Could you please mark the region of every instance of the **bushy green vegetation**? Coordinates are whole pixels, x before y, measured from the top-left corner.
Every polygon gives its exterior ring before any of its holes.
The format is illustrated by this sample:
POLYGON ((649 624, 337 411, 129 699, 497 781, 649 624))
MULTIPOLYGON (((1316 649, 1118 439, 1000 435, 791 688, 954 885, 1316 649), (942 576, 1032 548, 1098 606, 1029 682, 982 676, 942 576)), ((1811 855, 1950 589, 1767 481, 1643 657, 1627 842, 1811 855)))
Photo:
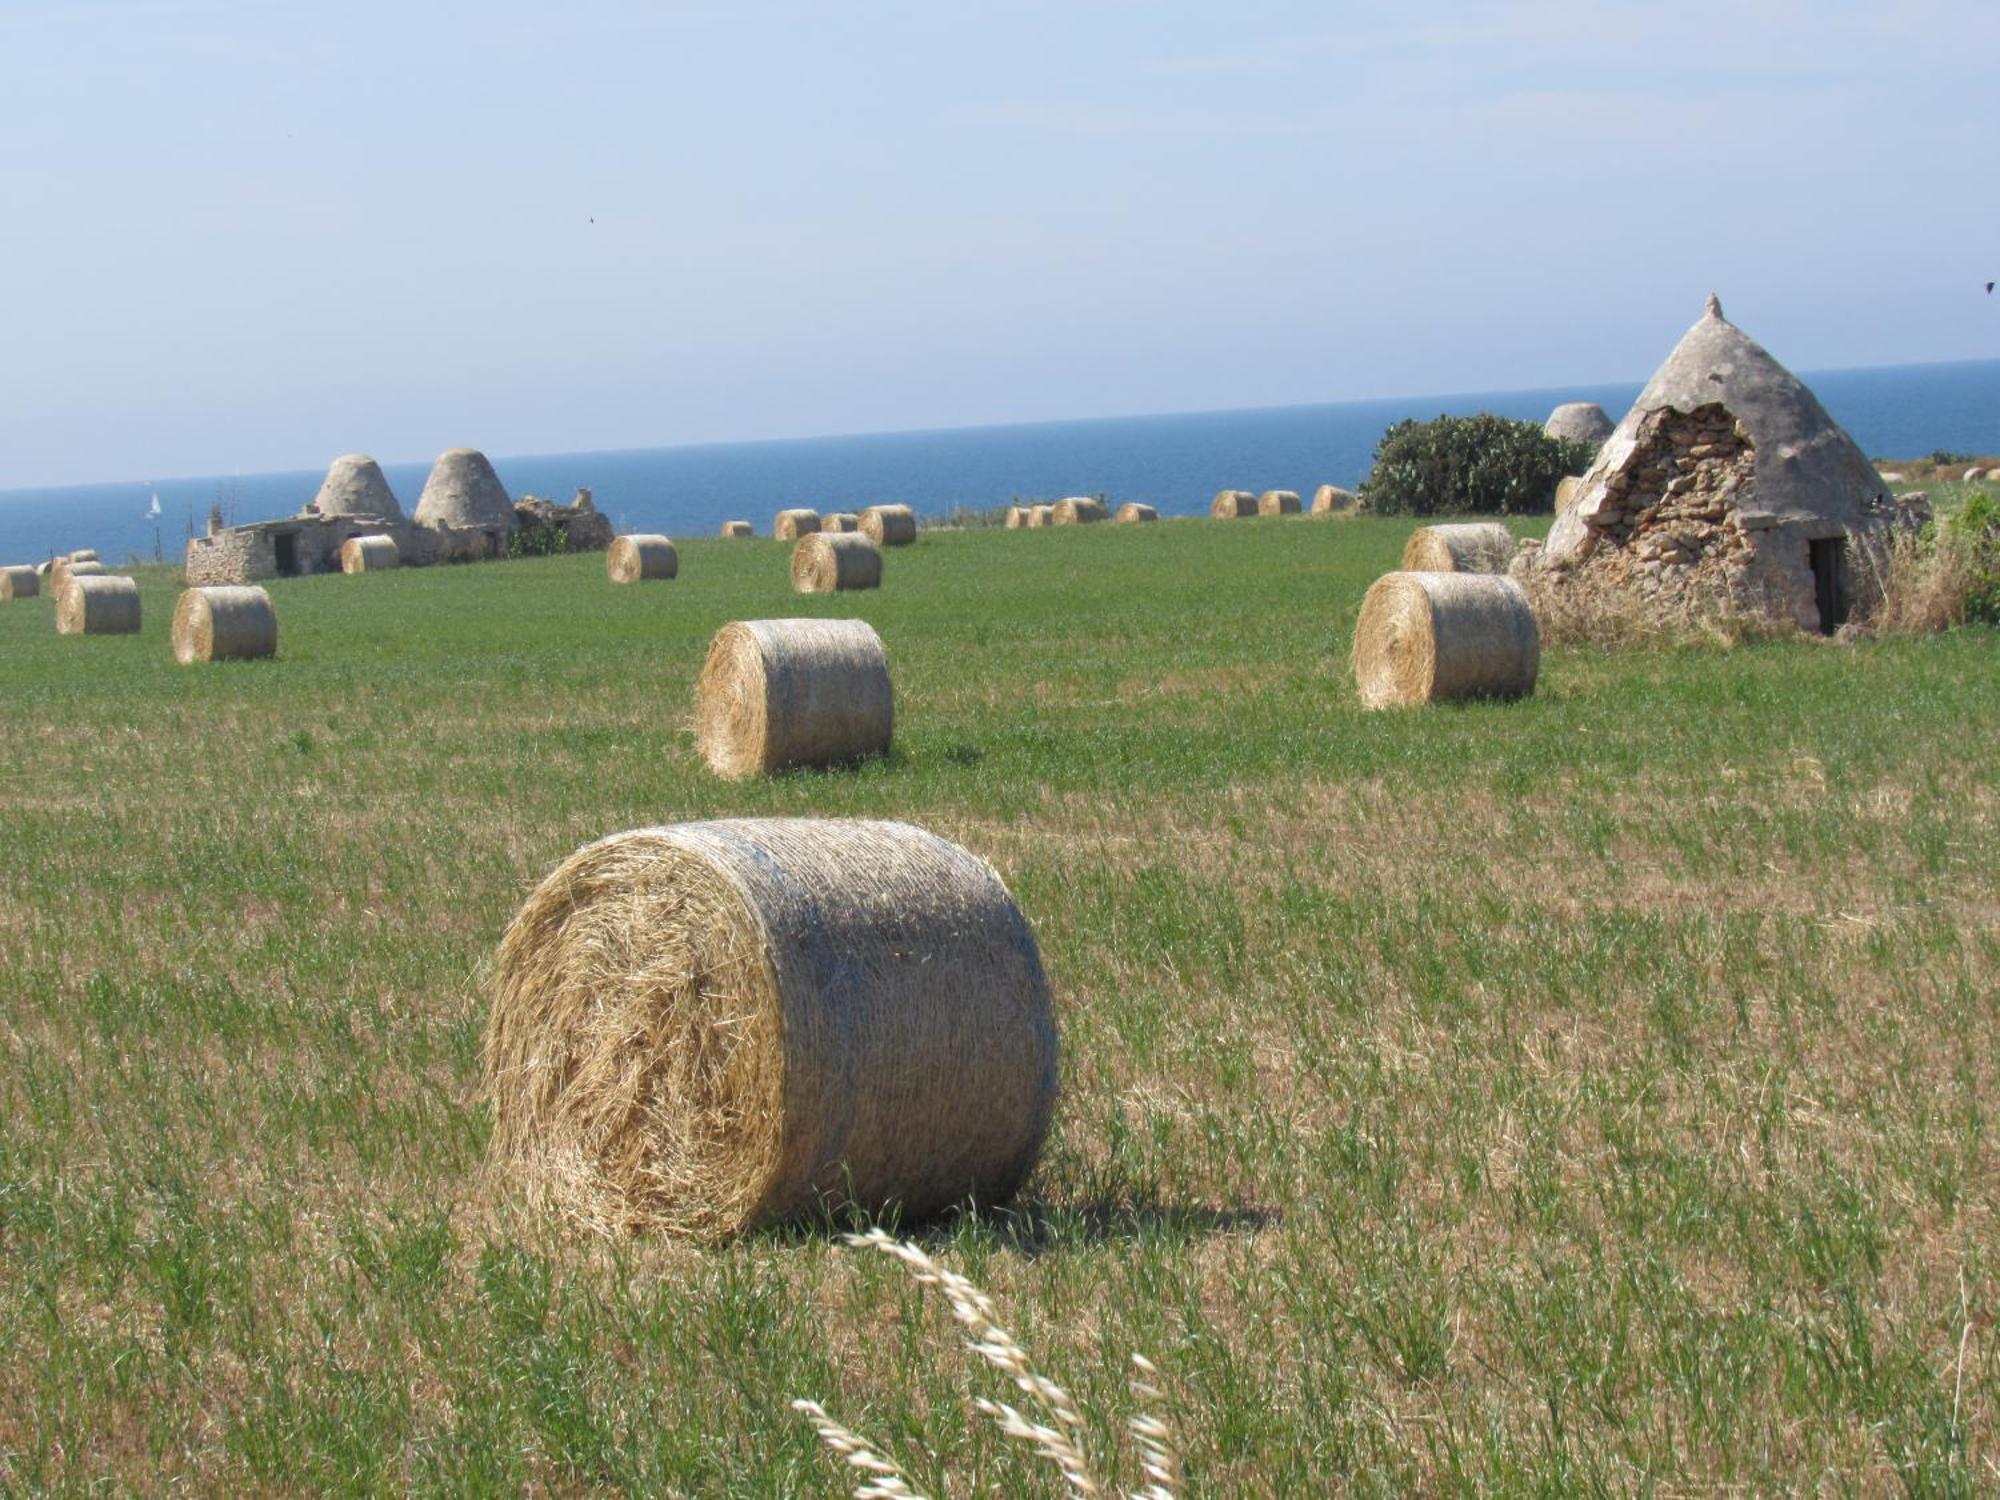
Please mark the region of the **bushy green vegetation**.
POLYGON ((1999 636, 1994 631, 1650 654, 1551 650, 1534 699, 1372 716, 1356 706, 1345 655, 1361 592, 1399 557, 1408 523, 1283 520, 938 533, 890 554, 879 593, 798 597, 774 542, 684 541, 677 582, 613 589, 595 555, 278 582, 279 660, 178 669, 166 650, 175 579, 149 569, 140 637, 56 638, 47 599, 0 606, 0 970, 0 1492, 835 1495, 846 1489, 788 1400, 810 1396, 893 1451, 928 1494, 1058 1492, 963 1405, 969 1355, 903 1272, 806 1227, 718 1249, 595 1240, 529 1215, 482 1172, 481 989, 496 939, 526 891, 576 845, 621 827, 725 814, 907 816, 995 861, 1037 929, 1065 1031, 1064 1093, 1050 1150, 1021 1204, 926 1230, 928 1249, 993 1292, 1014 1334, 1104 1422, 1127 1410, 1125 1355, 1157 1360, 1196 1495, 1794 1491, 1969 1495, 1996 1482, 2000 1213, 1999 636), (703 773, 688 733, 690 689, 711 633, 729 618, 820 613, 868 617, 886 639, 899 694, 895 756, 860 770, 724 785, 703 773))
POLYGON ((1372 468, 1358 490, 1362 503, 1377 514, 1423 516, 1454 513, 1525 515, 1552 512, 1556 486, 1563 477, 1584 472, 1594 456, 1593 445, 1552 437, 1537 423, 1480 414, 1467 417, 1443 415, 1430 421, 1407 419, 1391 424, 1377 444, 1372 468))

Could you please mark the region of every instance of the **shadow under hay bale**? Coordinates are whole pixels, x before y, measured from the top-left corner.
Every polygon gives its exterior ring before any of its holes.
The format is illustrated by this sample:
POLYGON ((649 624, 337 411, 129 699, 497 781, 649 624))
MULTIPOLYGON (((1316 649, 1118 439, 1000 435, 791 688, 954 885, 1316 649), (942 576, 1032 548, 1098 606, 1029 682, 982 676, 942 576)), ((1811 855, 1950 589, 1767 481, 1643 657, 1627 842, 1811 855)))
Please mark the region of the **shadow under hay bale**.
POLYGON ((1505 573, 1517 550, 1516 540, 1504 525, 1496 523, 1466 523, 1421 527, 1408 539, 1402 558, 1402 569, 1412 572, 1458 572, 1488 574, 1505 573))
POLYGON ((670 580, 678 576, 678 551, 667 536, 656 534, 633 534, 616 538, 607 552, 607 574, 613 584, 627 584, 650 580, 670 580))
POLYGON ((844 764, 888 753, 893 734, 893 696, 885 650, 878 634, 866 622, 855 620, 784 619, 732 622, 716 633, 697 684, 696 743, 705 761, 720 776, 740 778, 805 767, 844 764))
POLYGON ((1092 524, 1109 520, 1109 513, 1102 502, 1092 497, 1070 497, 1056 503, 1052 509, 1051 523, 1060 526, 1092 524))
MULTIPOLYGON (((907 504, 870 506, 861 513, 860 526, 861 532, 882 547, 911 545, 915 542, 918 528, 916 514, 907 504)), ((1008 525, 1015 525, 1010 510, 1008 525)))
POLYGON ((722 523, 720 534, 723 538, 736 539, 752 537, 755 533, 752 525, 746 520, 730 520, 722 523))
POLYGON ((1533 692, 1538 672, 1540 650, 1537 623, 1527 597, 1515 581, 1498 575, 1400 571, 1380 578, 1364 597, 1353 641, 1353 666, 1362 703, 1371 710, 1475 697, 1517 697, 1533 692))
POLYGON ((794 548, 790 573, 794 590, 803 593, 820 593, 877 588, 882 578, 882 552, 871 539, 858 533, 832 534, 821 532, 803 537, 794 548))
POLYGON ((40 576, 34 567, 25 565, 0 568, 0 600, 11 600, 38 597, 40 593, 40 576))
POLYGON ((102 635, 138 633, 141 627, 141 599, 137 583, 129 577, 71 572, 56 593, 55 623, 59 635, 102 635))
POLYGON ((1258 497, 1257 513, 1266 516, 1299 514, 1302 509, 1300 497, 1295 491, 1267 490, 1258 497))
POLYGON ((796 540, 807 535, 817 533, 821 528, 820 517, 816 511, 800 508, 793 508, 780 511, 775 515, 772 536, 780 540, 796 540))
POLYGON ((170 636, 174 656, 182 665, 227 660, 272 657, 277 650, 278 624, 274 604, 264 589, 252 586, 211 586, 188 589, 180 596, 172 619, 170 636))
POLYGON ((1154 506, 1137 502, 1126 502, 1120 506, 1114 517, 1116 522, 1128 524, 1154 522, 1159 519, 1157 510, 1154 506))
POLYGON ((400 551, 394 539, 386 535, 375 534, 352 537, 343 542, 339 550, 341 572, 348 575, 396 569, 400 564, 400 551))
POLYGON ((657 1230, 713 1239, 847 1205, 917 1221, 970 1198, 986 1205, 1010 1198, 1031 1171, 1047 1130, 1057 1088, 1058 1042, 1050 993, 1031 930, 999 877, 979 858, 911 824, 775 818, 687 824, 625 832, 580 850, 544 881, 516 916, 499 949, 485 1062, 493 1110, 494 1168, 535 1200, 606 1232, 657 1230))
POLYGON ((1211 502, 1210 513, 1213 518, 1242 518, 1257 514, 1258 497, 1251 492, 1239 490, 1222 490, 1217 493, 1211 502))

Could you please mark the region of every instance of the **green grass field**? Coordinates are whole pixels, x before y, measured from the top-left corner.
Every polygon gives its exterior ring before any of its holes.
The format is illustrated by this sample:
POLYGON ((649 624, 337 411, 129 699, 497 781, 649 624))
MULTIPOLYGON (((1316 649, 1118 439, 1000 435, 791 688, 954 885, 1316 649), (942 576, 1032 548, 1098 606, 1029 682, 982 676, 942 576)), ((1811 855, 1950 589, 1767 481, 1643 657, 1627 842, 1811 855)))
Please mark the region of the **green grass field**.
POLYGON ((1360 594, 1398 555, 1408 524, 1295 520, 925 534, 871 595, 794 597, 778 543, 685 542, 678 582, 612 589, 596 556, 278 583, 279 661, 180 669, 167 650, 175 574, 147 569, 141 637, 57 638, 49 599, 0 605, 0 961, 0 1492, 839 1494, 849 1486, 787 1402, 810 1396, 893 1452, 929 1494, 1057 1494, 1056 1483, 966 1408, 976 1375, 947 1316, 892 1265, 805 1228, 719 1248, 596 1239, 529 1214, 483 1172, 482 990, 497 938, 527 890, 580 842, 644 823, 768 812, 908 817, 994 861, 1037 929, 1064 1027, 1064 1093, 1045 1160, 1012 1214, 934 1227, 922 1242, 996 1295, 1016 1335, 1090 1410, 1100 1453, 1118 1444, 1130 1351, 1159 1363, 1194 1494, 1989 1493, 2000 1486, 2000 634, 1619 654, 1551 650, 1532 701, 1363 715, 1346 664, 1360 594), (712 780, 692 752, 691 687, 711 632, 730 618, 860 614, 886 639, 898 692, 897 751, 887 763, 740 786, 712 780))

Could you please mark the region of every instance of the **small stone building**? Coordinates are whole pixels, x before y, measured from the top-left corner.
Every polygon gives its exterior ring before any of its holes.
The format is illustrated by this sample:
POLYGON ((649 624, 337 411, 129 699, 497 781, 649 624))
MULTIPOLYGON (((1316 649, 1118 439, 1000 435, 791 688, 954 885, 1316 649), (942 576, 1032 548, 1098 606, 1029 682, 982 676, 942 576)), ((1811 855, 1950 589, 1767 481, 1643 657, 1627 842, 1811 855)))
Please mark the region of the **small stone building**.
POLYGON ((1754 615, 1830 634, 1868 602, 1893 528, 1919 519, 1891 499, 1873 465, 1798 379, 1726 318, 1714 297, 1603 446, 1540 550, 1529 549, 1515 565, 1535 587, 1624 593, 1648 612, 1682 617, 1707 613, 1754 615))
POLYGON ((589 551, 607 549, 613 537, 609 521, 596 511, 588 490, 580 490, 569 506, 529 497, 518 503, 510 500, 488 461, 474 450, 454 449, 442 456, 433 470, 413 519, 407 518, 373 458, 350 454, 334 461, 316 497, 294 517, 225 528, 212 521, 209 535, 188 542, 185 568, 188 586, 259 582, 273 578, 340 571, 340 546, 356 535, 387 535, 396 542, 402 566, 505 558, 514 548, 517 534, 555 533, 534 551, 589 551))

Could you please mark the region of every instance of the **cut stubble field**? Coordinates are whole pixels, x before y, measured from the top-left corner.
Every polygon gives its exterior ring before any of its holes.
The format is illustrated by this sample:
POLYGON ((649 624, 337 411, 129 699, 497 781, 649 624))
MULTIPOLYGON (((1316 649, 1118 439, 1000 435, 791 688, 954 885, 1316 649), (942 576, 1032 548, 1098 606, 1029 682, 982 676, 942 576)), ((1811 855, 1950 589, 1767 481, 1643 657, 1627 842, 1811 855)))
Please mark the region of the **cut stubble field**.
POLYGON ((678 580, 614 589, 598 556, 277 582, 278 660, 182 669, 167 652, 175 573, 145 568, 141 636, 56 638, 45 599, 0 605, 0 961, 0 1491, 836 1494, 850 1484, 788 1403, 808 1396, 891 1452, 926 1494, 1058 1493, 1058 1481, 966 1405, 979 1377, 948 1316, 892 1265, 810 1225, 714 1248, 598 1236, 532 1214, 488 1171, 480 1057, 492 950, 538 878, 584 841, 650 823, 761 813, 907 817, 995 862, 1037 931, 1063 1028, 1063 1088, 1049 1149, 1020 1202, 914 1231, 930 1253, 991 1291, 1015 1336, 1087 1411, 1089 1445, 1115 1467, 1131 1351, 1156 1361, 1193 1494, 1707 1492, 1977 1493, 2000 1486, 2000 1140, 1999 634, 1546 655, 1533 699, 1373 715, 1359 709, 1346 656, 1361 593, 1399 557, 1408 523, 1280 519, 933 533, 889 555, 880 592, 798 597, 775 542, 682 541, 678 580), (898 699, 895 754, 856 769, 724 784, 695 755, 691 692, 711 635, 732 618, 862 616, 886 641, 898 699))

